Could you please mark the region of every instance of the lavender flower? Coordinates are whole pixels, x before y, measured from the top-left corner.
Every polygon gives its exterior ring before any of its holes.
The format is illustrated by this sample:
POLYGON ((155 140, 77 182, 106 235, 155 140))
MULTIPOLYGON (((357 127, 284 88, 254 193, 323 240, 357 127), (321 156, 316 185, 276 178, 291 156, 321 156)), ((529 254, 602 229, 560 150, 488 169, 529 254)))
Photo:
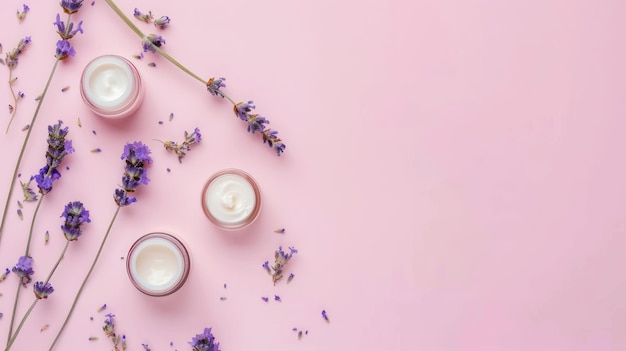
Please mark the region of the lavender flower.
POLYGON ((48 149, 46 153, 46 165, 40 169, 39 173, 31 178, 35 180, 40 190, 40 194, 46 194, 51 191, 53 182, 61 177, 60 173, 57 169, 62 162, 65 156, 74 152, 71 141, 72 140, 65 140, 68 133, 68 127, 62 127, 62 121, 59 121, 57 124, 48 126, 48 149))
POLYGON ((219 89, 227 86, 223 83, 226 79, 222 77, 217 79, 213 78, 209 79, 207 83, 207 88, 210 93, 214 96, 220 96, 224 99, 224 93, 219 89))
POLYGON ((21 256, 18 260, 17 264, 13 267, 11 271, 19 277, 20 277, 20 280, 24 285, 31 281, 31 277, 34 273, 32 266, 33 258, 26 256, 21 256))
POLYGON ((115 337, 115 328, 113 318, 116 316, 112 313, 106 314, 106 318, 104 322, 103 330, 106 336, 109 337, 115 337))
POLYGON ((284 252, 281 245, 278 250, 275 251, 275 260, 274 264, 271 268, 273 272, 272 273, 272 278, 275 285, 283 276, 283 270, 294 254, 298 252, 295 248, 289 246, 289 253, 284 252))
POLYGON ((31 9, 25 4, 23 4, 23 11, 17 10, 17 17, 19 21, 22 21, 25 17, 27 13, 31 9))
POLYGON ((0 282, 4 281, 8 275, 9 275, 11 271, 7 268, 5 268, 5 272, 4 273, 0 275, 0 282))
POLYGON ((211 331, 213 328, 205 328, 202 334, 198 334, 194 337, 193 337, 191 342, 188 343, 191 345, 193 351, 219 351, 219 343, 215 343, 215 338, 211 331))
POLYGON ((161 47, 164 43, 165 45, 165 40, 162 36, 154 34, 149 34, 143 41, 143 50, 144 52, 151 51, 152 53, 156 53, 157 52, 155 47, 161 47))
POLYGON ((71 14, 75 13, 79 10, 82 5, 83 0, 61 0, 61 3, 60 3, 66 14, 71 14))
POLYGON ((193 132, 190 133, 186 131, 184 133, 185 141, 179 144, 173 141, 169 141, 163 142, 164 147, 167 151, 171 151, 175 152, 178 157, 179 162, 182 163, 182 158, 186 155, 185 151, 190 151, 192 145, 199 143, 202 139, 199 128, 195 128, 193 132))
POLYGON ((65 236, 68 241, 73 241, 78 240, 82 233, 80 226, 84 223, 90 223, 91 221, 89 217, 89 211, 85 209, 83 204, 79 201, 75 201, 67 204, 61 216, 65 218, 65 223, 60 227, 65 236))
POLYGON ((58 40, 56 46, 56 52, 55 57, 60 60, 64 60, 71 56, 73 57, 76 54, 75 50, 67 40, 58 40))
POLYGON ((170 22, 170 18, 167 16, 162 16, 159 18, 154 20, 154 23, 155 27, 160 27, 158 28, 164 29, 170 22))
POLYGON ((257 106, 253 105, 253 101, 249 101, 246 103, 240 102, 234 105, 234 112, 241 120, 246 121, 248 120, 248 114, 257 106))
POLYGON ((115 190, 114 197, 115 202, 120 206, 126 206, 136 202, 136 197, 129 197, 128 193, 133 193, 140 184, 146 185, 150 182, 147 176, 147 172, 144 166, 153 162, 149 155, 151 150, 141 142, 135 142, 126 144, 121 159, 125 160, 125 171, 122 180, 122 187, 115 190))
POLYGON ((70 39, 79 33, 83 33, 82 25, 83 21, 80 21, 76 29, 74 29, 74 23, 69 21, 69 25, 66 27, 65 23, 60 19, 60 14, 57 13, 56 20, 53 24, 57 26, 57 32, 64 41, 70 39))
POLYGON ((37 200, 37 194, 31 189, 30 184, 30 180, 26 183, 20 182, 22 189, 24 197, 24 201, 33 201, 37 200))
POLYGON ((257 114, 252 114, 254 115, 249 115, 247 120, 248 124, 248 132, 253 133, 253 135, 256 131, 263 132, 265 129, 265 124, 268 124, 269 122, 266 118, 261 116, 257 114))
POLYGON ((28 46, 31 42, 31 36, 26 36, 18 42, 17 46, 6 54, 6 58, 5 62, 8 68, 11 70, 15 69, 17 66, 19 57, 28 46))
POLYGON ((328 319, 327 312, 324 310, 322 310, 321 314, 323 318, 326 322, 329 322, 329 317, 328 319))
POLYGON ((262 132, 263 143, 267 143, 270 148, 274 148, 277 153, 278 157, 279 156, 284 152, 286 146, 282 141, 277 135, 278 132, 274 130, 268 129, 267 129, 262 132))
POLYGON ((52 287, 50 283, 45 283, 41 281, 37 281, 34 285, 34 293, 37 299, 47 299, 48 296, 54 292, 54 288, 52 287))
POLYGON ((148 13, 144 13, 137 8, 135 8, 133 14, 135 18, 141 21, 143 21, 147 23, 149 23, 152 21, 153 17, 153 15, 151 11, 148 11, 148 13))

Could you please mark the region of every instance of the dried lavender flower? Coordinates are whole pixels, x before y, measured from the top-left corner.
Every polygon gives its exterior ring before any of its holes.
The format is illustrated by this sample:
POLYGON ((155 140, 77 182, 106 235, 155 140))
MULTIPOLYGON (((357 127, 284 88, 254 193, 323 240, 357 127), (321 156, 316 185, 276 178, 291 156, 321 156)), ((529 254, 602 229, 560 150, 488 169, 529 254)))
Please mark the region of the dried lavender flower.
POLYGON ((193 351, 220 351, 219 347, 219 343, 215 343, 215 338, 211 331, 213 328, 205 328, 202 334, 197 334, 192 340, 189 344, 192 348, 193 351))
POLYGON ((0 282, 4 281, 9 274, 10 274, 11 270, 10 270, 7 268, 6 267, 4 273, 0 275, 0 282))
POLYGON ((287 283, 290 283, 294 277, 295 276, 292 272, 288 277, 287 279, 287 283))
POLYGON ((82 234, 81 227, 83 223, 90 223, 91 221, 89 217, 89 211, 85 209, 83 203, 79 201, 69 202, 65 207, 61 217, 65 218, 64 224, 60 227, 63 233, 68 241, 76 241, 82 234))
POLYGON ((202 140, 201 134, 199 128, 195 128, 193 132, 190 133, 186 131, 184 133, 185 140, 179 144, 175 142, 169 140, 163 143, 164 147, 167 151, 171 151, 175 152, 178 157, 179 162, 182 163, 182 158, 186 155, 185 151, 190 151, 192 145, 197 144, 202 140))
POLYGON ((24 201, 34 201, 38 199, 37 194, 31 189, 30 184, 30 180, 26 183, 20 182, 24 197, 24 201))
POLYGON ((152 53, 156 53, 156 51, 155 47, 159 47, 160 48, 164 43, 165 45, 165 40, 162 36, 154 34, 149 34, 143 41, 143 50, 144 52, 151 51, 152 53))
POLYGON ((261 298, 264 302, 268 302, 269 300, 269 298, 267 297, 261 297, 261 298))
POLYGON ((79 10, 82 5, 83 0, 61 0, 61 6, 66 14, 71 14, 75 13, 79 10))
POLYGON ((210 78, 207 83, 207 90, 214 96, 219 96, 223 98, 224 98, 224 94, 220 89, 227 86, 223 83, 226 79, 222 77, 219 78, 210 78))
POLYGON ((54 292, 54 289, 50 283, 39 281, 35 282, 35 283, 33 287, 34 289, 34 293, 37 299, 47 299, 48 296, 54 292))
POLYGON ((27 13, 29 12, 30 8, 25 4, 23 4, 23 8, 22 11, 18 10, 17 9, 17 14, 16 14, 19 21, 21 21, 25 19, 27 13))
POLYGON ((53 182, 61 177, 60 173, 57 169, 62 162, 65 156, 74 152, 71 141, 72 140, 65 140, 68 133, 68 127, 62 127, 62 121, 59 121, 57 124, 48 126, 48 149, 46 153, 46 165, 40 169, 39 173, 30 178, 35 180, 41 194, 48 194, 52 189, 53 182))
MULTIPOLYGON (((19 57, 29 45, 31 42, 31 36, 26 36, 19 41, 15 48, 8 52, 7 51, 5 63, 10 70, 14 70, 17 66, 19 57)), ((10 79, 10 83, 14 82, 14 79, 12 82, 10 79)))
POLYGON ((137 8, 135 8, 133 14, 134 17, 139 20, 144 22, 149 23, 154 19, 153 15, 151 11, 148 11, 148 13, 144 13, 137 8))
POLYGON ((115 202, 120 206, 126 206, 136 202, 136 197, 128 197, 128 193, 133 193, 140 184, 147 185, 149 180, 145 166, 152 163, 151 157, 149 156, 151 152, 149 148, 141 142, 135 142, 133 143, 127 143, 124 148, 124 151, 121 157, 125 162, 125 171, 122 180, 122 187, 115 190, 114 197, 115 202))
POLYGON ((289 253, 284 252, 281 245, 278 250, 275 251, 275 262, 271 268, 272 272, 271 273, 274 284, 280 280, 283 276, 283 270, 284 268, 293 256, 295 254, 298 252, 295 248, 289 246, 289 253))
POLYGON ((329 322, 329 320, 326 310, 322 310, 321 314, 323 318, 326 322, 329 322))
POLYGON ((154 24, 156 28, 157 27, 161 29, 164 29, 170 22, 171 21, 169 17, 167 16, 162 16, 159 18, 154 20, 154 24))

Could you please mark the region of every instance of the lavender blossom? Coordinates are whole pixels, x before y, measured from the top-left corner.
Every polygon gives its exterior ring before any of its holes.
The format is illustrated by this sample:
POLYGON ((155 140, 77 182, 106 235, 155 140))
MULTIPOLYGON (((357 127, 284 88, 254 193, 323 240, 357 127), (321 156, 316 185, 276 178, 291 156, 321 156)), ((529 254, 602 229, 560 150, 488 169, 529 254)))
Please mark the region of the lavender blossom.
POLYGON ((275 260, 274 264, 271 268, 273 272, 272 273, 272 279, 275 285, 283 276, 283 270, 294 254, 298 252, 295 248, 289 246, 289 253, 286 253, 283 249, 281 245, 275 252, 275 260))
POLYGON ((152 53, 156 53, 156 48, 154 47, 161 47, 164 43, 165 45, 165 40, 162 36, 154 34, 149 34, 143 41, 143 50, 144 52, 151 51, 152 53))
POLYGON ((211 331, 213 328, 205 328, 202 334, 198 334, 194 337, 193 337, 191 342, 188 343, 191 345, 193 351, 219 351, 219 343, 215 343, 215 338, 211 331))
POLYGON ((65 223, 60 227, 65 236, 68 241, 73 241, 77 240, 82 234, 81 225, 84 223, 90 223, 91 221, 89 217, 89 211, 85 209, 83 204, 79 201, 75 201, 67 204, 61 216, 65 218, 65 223))
POLYGON ((31 178, 35 180, 40 190, 40 194, 46 194, 51 191, 53 182, 61 177, 61 175, 57 169, 62 162, 65 156, 74 152, 71 141, 72 140, 65 140, 68 133, 68 127, 62 127, 62 121, 59 121, 57 124, 48 126, 48 149, 46 153, 46 165, 40 169, 39 173, 31 178))
POLYGON ((114 339, 115 335, 115 328, 113 318, 116 316, 112 313, 106 314, 106 318, 104 322, 103 330, 106 336, 110 338, 113 337, 114 339))
POLYGON ((18 260, 17 264, 13 267, 11 271, 18 276, 23 283, 27 283, 31 280, 30 276, 34 275, 34 271, 32 267, 33 258, 26 256, 21 256, 18 260))
POLYGON ((54 288, 52 287, 50 283, 45 283, 41 281, 36 281, 33 287, 34 289, 34 293, 37 299, 47 299, 48 296, 54 292, 54 288))
POLYGON ((67 40, 58 40, 56 46, 56 52, 55 57, 60 60, 64 60, 71 56, 73 57, 76 54, 75 50, 67 40))
POLYGON ((234 112, 241 120, 246 121, 248 120, 248 114, 257 106, 253 105, 253 101, 249 101, 246 103, 240 102, 234 105, 234 112))
POLYGON ((159 18, 154 20, 154 23, 155 27, 159 27, 160 29, 164 29, 170 22, 170 18, 167 16, 162 16, 159 18))
POLYGON ((6 267, 4 273, 0 275, 0 282, 4 281, 10 273, 12 271, 7 268, 6 267))
POLYGON ((269 120, 257 114, 249 115, 249 116, 247 120, 248 124, 248 132, 253 133, 253 134, 257 131, 261 132, 262 133, 265 129, 265 124, 269 124, 269 120))
POLYGON ((147 185, 149 180, 145 166, 152 163, 152 160, 149 155, 151 150, 141 142, 135 142, 126 144, 121 159, 125 160, 125 171, 122 180, 122 187, 115 190, 114 197, 115 202, 120 206, 126 206, 136 202, 136 197, 129 197, 128 193, 133 193, 140 184, 147 185))
POLYGON ((83 21, 79 22, 76 29, 74 29, 74 23, 69 21, 69 25, 66 27, 65 22, 61 21, 60 14, 57 13, 56 20, 53 24, 57 27, 57 32, 64 41, 70 39, 79 33, 83 33, 82 25, 83 21))
POLYGON ((66 14, 71 14, 75 13, 79 10, 82 5, 83 0, 61 0, 60 4, 66 14))
POLYGON ((224 93, 219 89, 227 86, 223 83, 226 79, 222 77, 217 79, 215 78, 211 78, 207 83, 207 88, 210 93, 214 96, 220 96, 224 99, 224 93))
POLYGON ((23 11, 17 10, 17 14, 16 14, 19 21, 21 21, 25 18, 26 14, 30 11, 29 5, 28 7, 26 4, 23 4, 23 11))
POLYGON ((15 69, 17 66, 19 57, 28 46, 31 42, 31 36, 26 36, 19 41, 16 47, 7 53, 5 62, 8 68, 11 70, 15 69))
POLYGON ((286 146, 278 136, 278 132, 274 130, 268 129, 267 129, 262 132, 263 143, 267 143, 270 148, 274 148, 278 156, 280 156, 284 151, 286 146))
POLYGON ((144 13, 137 8, 135 8, 133 14, 135 18, 141 21, 143 21, 147 23, 149 23, 152 21, 153 17, 153 15, 151 11, 148 11, 148 13, 144 13))
POLYGON ((245 102, 247 103, 241 102, 235 104, 233 109, 236 116, 240 119, 248 123, 247 131, 251 133, 260 132, 264 143, 267 143, 270 148, 274 148, 279 157, 284 151, 286 146, 278 136, 278 132, 265 127, 270 122, 264 117, 251 113, 256 107, 252 101, 245 102))
POLYGON ((190 133, 186 131, 184 133, 185 140, 180 144, 169 140, 163 143, 164 147, 167 151, 171 151, 175 152, 178 157, 179 162, 182 163, 182 158, 186 155, 185 151, 191 151, 191 146, 200 142, 202 138, 199 128, 195 128, 193 132, 190 133))

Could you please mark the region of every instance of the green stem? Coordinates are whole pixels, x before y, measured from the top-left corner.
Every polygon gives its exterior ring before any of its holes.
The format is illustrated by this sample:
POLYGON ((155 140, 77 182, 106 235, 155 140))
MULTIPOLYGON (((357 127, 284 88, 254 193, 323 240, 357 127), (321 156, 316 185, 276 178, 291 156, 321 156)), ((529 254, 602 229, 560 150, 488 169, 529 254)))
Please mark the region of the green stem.
POLYGON ((48 283, 54 273, 58 267, 66 252, 68 248, 71 241, 68 240, 67 239, 66 244, 61 254, 53 267, 53 268, 47 277, 44 283, 44 285, 48 283))
MULTIPOLYGON (((188 69, 183 65, 164 51, 158 47, 151 45, 158 53, 180 69, 192 77, 205 85, 209 81, 202 78, 188 69)), ((118 15, 142 40, 146 40, 146 36, 121 10, 112 0, 105 0, 106 2, 118 15)), ((229 97, 228 100, 232 101, 229 97)))
POLYGON ((13 109, 11 113, 10 119, 6 129, 5 134, 7 134, 9 130, 16 113, 18 100, 13 88, 13 81, 12 83, 13 75, 13 69, 9 69, 9 80, 8 82, 10 90, 11 93, 14 101, 13 109))
POLYGON ((14 304, 11 317, 7 342, 7 347, 9 346, 9 342, 11 338, 13 332, 13 328, 15 319, 16 311, 20 293, 22 286, 22 277, 19 277, 19 283, 18 283, 16 292, 15 297, 14 304))
POLYGON ((106 241, 109 235, 116 218, 120 210, 121 206, 118 205, 116 210, 109 225, 104 237, 100 245, 96 255, 74 299, 70 309, 62 325, 55 338, 50 346, 49 351, 53 350, 60 336, 67 324, 74 310, 78 300, 93 270, 100 256, 106 241))
POLYGON ((31 305, 27 311, 24 317, 21 321, 17 328, 15 333, 8 342, 7 346, 4 351, 8 351, 11 347, 15 341, 25 322, 27 318, 30 314, 39 300, 39 299, 36 298, 31 305))
POLYGON ((39 112, 45 97, 48 90, 57 67, 60 60, 57 59, 54 64, 38 103, 25 138, 17 161, 15 167, 5 205, 0 223, 0 240, 2 237, 3 231, 6 220, 6 217, 13 190, 17 176, 20 165, 28 142, 39 112))
POLYGON ((45 194, 42 194, 39 199, 32 218, 30 226, 29 234, 25 251, 25 256, 30 256, 29 253, 32 237, 35 221, 39 210, 44 198, 45 194))

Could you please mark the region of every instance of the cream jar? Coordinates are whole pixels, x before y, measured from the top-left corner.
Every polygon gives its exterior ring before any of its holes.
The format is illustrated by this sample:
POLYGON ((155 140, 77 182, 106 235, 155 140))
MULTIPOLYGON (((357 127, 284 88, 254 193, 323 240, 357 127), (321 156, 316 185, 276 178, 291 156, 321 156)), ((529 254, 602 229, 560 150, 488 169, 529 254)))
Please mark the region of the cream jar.
POLYGON ((144 94, 144 90, 141 78, 135 66, 129 61, 121 56, 113 55, 104 55, 96 58, 89 63, 83 71, 81 78, 80 87, 81 97, 90 110, 100 116, 114 119, 127 117, 136 111, 142 103, 144 94))
POLYGON ((221 229, 231 230, 240 229, 252 223, 259 215, 261 208, 261 197, 259 188, 255 180, 247 173, 241 170, 235 169, 226 169, 212 175, 206 183, 202 192, 201 202, 204 211, 209 220, 221 229))
POLYGON ((137 289, 145 294, 152 296, 165 296, 173 293, 179 289, 185 282, 188 276, 190 269, 190 260, 189 255, 184 245, 175 237, 166 233, 155 232, 147 234, 138 239, 130 248, 127 258, 127 273, 132 283, 137 289))

